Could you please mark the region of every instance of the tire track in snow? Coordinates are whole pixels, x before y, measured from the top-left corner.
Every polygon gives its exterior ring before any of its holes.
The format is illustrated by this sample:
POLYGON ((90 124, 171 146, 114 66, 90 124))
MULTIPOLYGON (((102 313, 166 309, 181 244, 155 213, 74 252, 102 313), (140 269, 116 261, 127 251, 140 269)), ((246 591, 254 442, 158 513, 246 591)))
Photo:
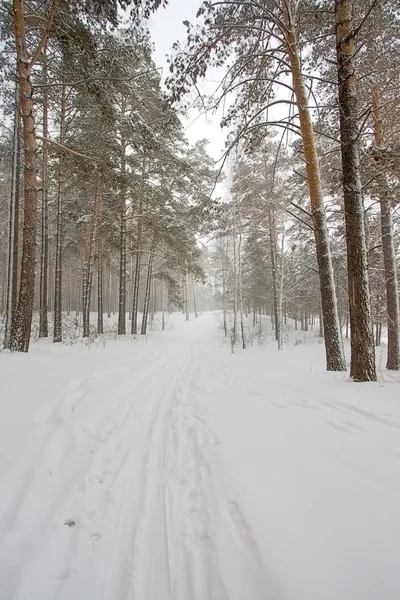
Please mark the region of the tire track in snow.
MULTIPOLYGON (((91 523, 95 524, 96 516, 101 515, 114 502, 112 488, 129 458, 131 448, 135 441, 132 421, 136 416, 141 401, 157 383, 152 375, 156 369, 162 367, 166 360, 162 360, 161 364, 151 365, 136 379, 128 369, 123 371, 131 378, 114 392, 114 398, 107 411, 107 402, 96 424, 97 430, 76 431, 73 426, 74 412, 59 422, 56 428, 48 432, 30 462, 31 472, 17 493, 22 502, 13 506, 11 513, 6 515, 1 527, 5 534, 2 541, 2 553, 10 547, 19 560, 12 565, 15 572, 16 588, 10 598, 24 598, 24 589, 29 589, 37 571, 49 571, 46 565, 38 566, 49 553, 43 550, 45 546, 54 546, 54 564, 50 570, 43 592, 48 588, 53 590, 48 597, 53 599, 55 591, 59 594, 74 570, 73 564, 79 555, 79 544, 86 536, 91 523), (54 496, 49 495, 50 503, 46 504, 46 486, 40 495, 43 500, 43 513, 32 514, 31 490, 43 483, 40 473, 45 473, 48 481, 52 482, 45 463, 52 450, 54 440, 64 439, 67 435, 71 438, 70 444, 62 449, 59 468, 61 479, 59 483, 60 487, 54 496), (98 484, 104 482, 103 506, 99 508, 99 491, 92 486, 97 477, 98 484), (65 538, 65 522, 70 517, 78 525, 68 531, 69 535, 65 538), (29 513, 31 522, 27 525, 24 513, 29 513), (25 561, 34 555, 38 555, 30 564, 25 561), (107 469, 104 465, 104 459, 109 458, 107 469), (9 531, 9 545, 5 542, 9 531), (134 393, 139 386, 139 394, 134 393)), ((84 403, 85 396, 93 393, 87 383, 105 379, 97 374, 79 382, 86 393, 80 395, 80 403, 84 403)), ((52 416, 62 410, 60 402, 52 412, 52 416)), ((61 402, 71 402, 67 394, 61 402)))

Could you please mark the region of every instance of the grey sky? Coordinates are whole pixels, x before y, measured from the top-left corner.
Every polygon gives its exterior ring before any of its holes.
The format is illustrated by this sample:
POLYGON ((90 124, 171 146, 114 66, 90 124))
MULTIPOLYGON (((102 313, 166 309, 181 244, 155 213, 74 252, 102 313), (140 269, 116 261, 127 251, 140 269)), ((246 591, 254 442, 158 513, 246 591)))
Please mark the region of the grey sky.
MULTIPOLYGON (((201 4, 201 0, 169 0, 169 4, 166 9, 159 9, 151 19, 149 24, 153 42, 155 46, 154 58, 158 66, 163 68, 164 78, 168 73, 168 66, 166 57, 175 41, 185 39, 185 28, 182 23, 186 20, 194 22, 197 11, 201 4)), ((200 115, 196 109, 190 113, 190 118, 185 123, 187 137, 192 144, 199 139, 206 138, 210 141, 209 152, 215 159, 219 159, 223 151, 225 135, 221 130, 219 125, 220 117, 209 114, 207 117, 200 115)))

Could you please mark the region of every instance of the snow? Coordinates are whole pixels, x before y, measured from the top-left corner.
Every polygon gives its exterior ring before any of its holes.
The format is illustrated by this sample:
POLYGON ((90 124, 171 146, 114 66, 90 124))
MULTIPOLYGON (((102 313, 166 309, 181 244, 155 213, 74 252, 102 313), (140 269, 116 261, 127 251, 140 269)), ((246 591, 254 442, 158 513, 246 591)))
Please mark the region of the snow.
POLYGON ((182 315, 174 315, 170 331, 151 332, 148 338, 109 341, 97 345, 55 345, 42 341, 32 344, 29 355, 0 353, 0 600, 397 600, 400 596, 400 392, 396 376, 382 371, 380 383, 353 384, 344 373, 325 373, 323 344, 292 345, 279 353, 273 344, 230 353, 230 345, 221 343, 218 314, 206 313, 187 323, 182 315))

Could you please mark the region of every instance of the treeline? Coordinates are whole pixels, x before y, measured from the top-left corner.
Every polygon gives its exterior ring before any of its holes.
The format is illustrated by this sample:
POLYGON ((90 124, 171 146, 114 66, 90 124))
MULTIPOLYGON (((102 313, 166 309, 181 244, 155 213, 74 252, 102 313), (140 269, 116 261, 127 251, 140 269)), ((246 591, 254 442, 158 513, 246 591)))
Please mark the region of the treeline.
POLYGON ((103 314, 118 305, 118 334, 146 332, 152 292, 156 293, 162 306, 182 304, 192 281, 202 281, 204 277, 196 238, 214 217, 215 205, 210 199, 216 176, 214 163, 207 153, 207 143, 202 141, 191 147, 186 139, 177 113, 161 89, 160 74, 151 57, 152 48, 144 20, 160 2, 133 2, 126 27, 118 26, 118 2, 8 2, 1 9, 4 56, 1 73, 5 84, 0 106, 6 121, 2 131, 0 174, 3 183, 0 204, 2 223, 2 245, 1 300, 5 318, 5 347, 28 352, 34 312, 39 312, 39 337, 52 336, 55 343, 63 340, 63 310, 82 312, 84 337, 90 332, 90 312, 95 300, 98 315, 97 332, 103 332, 103 314), (139 307, 143 315, 142 324, 137 324, 139 307), (49 308, 53 315, 48 323, 49 308))
POLYGON ((231 260, 241 274, 234 284, 235 310, 246 303, 245 292, 255 303, 260 304, 268 259, 272 273, 273 309, 278 332, 284 302, 295 318, 301 310, 310 310, 310 301, 304 309, 305 298, 318 295, 324 330, 327 370, 346 370, 342 339, 342 327, 348 313, 351 335, 351 355, 350 374, 356 381, 376 381, 373 312, 379 327, 385 320, 388 331, 388 351, 387 368, 396 370, 400 367, 398 282, 396 251, 398 245, 393 224, 399 185, 399 78, 400 14, 397 6, 389 0, 267 0, 263 2, 204 2, 198 12, 196 24, 187 23, 187 43, 175 46, 168 84, 174 99, 181 100, 210 67, 223 70, 222 80, 209 101, 209 108, 223 111, 222 125, 229 128, 226 157, 235 150, 232 172, 230 218, 220 226, 222 238, 228 231, 231 238, 231 260), (247 289, 243 288, 246 271, 252 273, 247 289), (271 135, 276 146, 271 148, 271 135))

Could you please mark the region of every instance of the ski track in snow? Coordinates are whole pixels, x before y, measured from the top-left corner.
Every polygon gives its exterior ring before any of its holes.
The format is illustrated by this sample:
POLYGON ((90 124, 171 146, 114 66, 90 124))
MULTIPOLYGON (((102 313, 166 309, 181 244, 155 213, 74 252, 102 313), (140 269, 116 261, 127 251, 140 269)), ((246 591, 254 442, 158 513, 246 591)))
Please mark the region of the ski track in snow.
MULTIPOLYGON (((248 361, 244 366, 239 352, 231 358, 226 348, 217 348, 214 337, 217 324, 213 315, 205 316, 154 339, 144 348, 135 346, 106 367, 75 379, 66 379, 66 389, 42 404, 31 420, 36 432, 1 484, 10 493, 0 501, 0 600, 321 600, 321 589, 327 588, 325 600, 339 598, 338 591, 329 592, 329 568, 323 563, 320 574, 307 573, 316 582, 298 587, 309 565, 301 560, 314 560, 319 541, 317 532, 315 546, 304 546, 304 557, 294 548, 279 548, 279 527, 274 527, 276 499, 295 512, 292 520, 302 518, 293 546, 313 528, 313 516, 301 495, 296 505, 292 503, 299 475, 285 471, 289 460, 297 467, 296 450, 284 447, 295 417, 306 425, 304 436, 305 451, 314 469, 314 457, 308 448, 307 427, 329 431, 339 445, 342 436, 385 436, 393 461, 399 461, 400 447, 395 441, 400 427, 400 411, 393 415, 388 408, 361 404, 294 383, 248 361), (252 402, 263 411, 268 438, 265 453, 265 481, 260 491, 264 504, 256 515, 257 484, 249 496, 227 458, 223 445, 230 443, 240 465, 240 444, 260 443, 255 424, 246 439, 241 439, 240 423, 243 407, 253 410, 252 402), (277 558, 293 551, 293 564, 299 563, 298 572, 285 572, 277 558), (219 411, 228 422, 222 440, 215 434, 219 411), (274 438, 274 423, 282 423, 282 438, 274 438), (279 468, 270 461, 282 450, 281 463, 279 468)), ((341 600, 377 599, 372 584, 370 595, 358 595, 356 576, 354 582, 343 579, 338 588, 341 600)), ((343 458, 321 445, 321 452, 342 469, 343 458)), ((362 464, 359 472, 387 487, 387 482, 380 473, 370 475, 362 464)), ((400 587, 389 581, 385 600, 394 600, 400 587)), ((264 476, 264 458, 258 452, 259 478, 264 476)), ((391 571, 398 572, 397 558, 392 557, 391 571)), ((286 531, 281 537, 290 539, 290 516, 286 531)), ((243 472, 253 469, 252 462, 247 462, 243 472)), ((287 515, 279 515, 284 529, 287 515)), ((347 386, 343 378, 335 384, 347 386)), ((397 520, 394 536, 400 529, 397 520)))

